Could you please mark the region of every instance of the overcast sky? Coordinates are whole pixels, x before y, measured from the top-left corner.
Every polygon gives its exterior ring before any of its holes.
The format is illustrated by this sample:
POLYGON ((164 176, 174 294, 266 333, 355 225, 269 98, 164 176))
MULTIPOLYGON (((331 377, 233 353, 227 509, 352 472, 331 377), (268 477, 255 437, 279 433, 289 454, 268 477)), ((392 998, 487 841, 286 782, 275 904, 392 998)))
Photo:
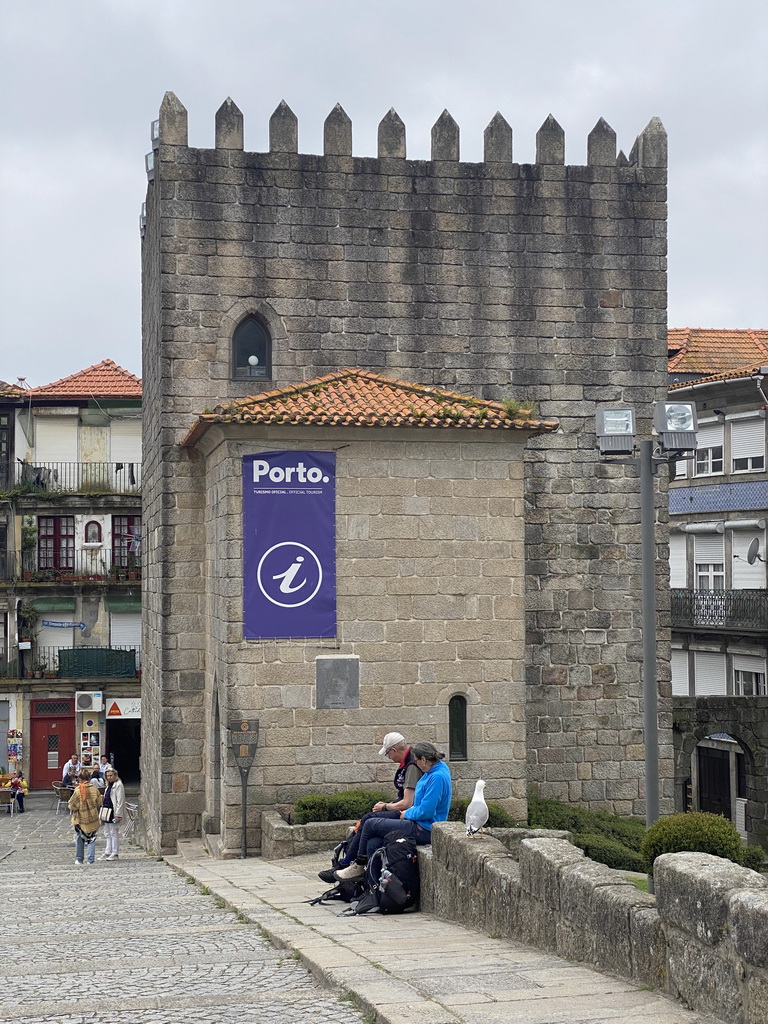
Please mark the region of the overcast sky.
POLYGON ((375 155, 377 122, 393 105, 407 125, 408 157, 428 158, 430 126, 447 107, 461 126, 461 159, 481 160, 483 128, 499 109, 515 130, 515 160, 533 162, 536 130, 551 112, 566 131, 566 163, 585 163, 587 134, 601 115, 611 124, 625 153, 653 115, 661 117, 670 139, 669 325, 767 329, 768 5, 762 0, 642 0, 309 0, 0 0, 0 340, 0 379, 41 385, 108 357, 140 374, 140 246, 137 220, 146 189, 143 159, 150 146, 149 130, 166 90, 174 91, 189 112, 191 145, 213 147, 215 110, 230 95, 244 113, 246 150, 266 150, 269 116, 283 97, 299 117, 300 152, 321 153, 323 119, 338 101, 352 118, 355 155, 375 155))

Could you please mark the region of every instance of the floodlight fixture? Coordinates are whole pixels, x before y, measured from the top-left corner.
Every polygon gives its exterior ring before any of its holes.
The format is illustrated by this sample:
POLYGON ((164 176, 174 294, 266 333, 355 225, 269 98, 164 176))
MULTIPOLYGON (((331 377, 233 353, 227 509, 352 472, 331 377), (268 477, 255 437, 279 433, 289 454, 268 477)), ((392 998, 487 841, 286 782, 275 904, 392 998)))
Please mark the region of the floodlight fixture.
POLYGON ((155 173, 155 154, 153 150, 145 155, 145 166, 147 177, 150 182, 154 181, 155 173))
POLYGON ((697 425, 696 408, 694 403, 680 402, 662 402, 654 403, 654 426, 661 439, 661 445, 664 450, 685 451, 695 450, 697 446, 697 425))
POLYGON ((632 454, 635 446, 635 416, 633 408, 609 408, 596 410, 596 431, 599 449, 601 454, 632 454))
POLYGON ((160 120, 159 119, 151 121, 151 141, 153 150, 158 149, 160 144, 160 120))

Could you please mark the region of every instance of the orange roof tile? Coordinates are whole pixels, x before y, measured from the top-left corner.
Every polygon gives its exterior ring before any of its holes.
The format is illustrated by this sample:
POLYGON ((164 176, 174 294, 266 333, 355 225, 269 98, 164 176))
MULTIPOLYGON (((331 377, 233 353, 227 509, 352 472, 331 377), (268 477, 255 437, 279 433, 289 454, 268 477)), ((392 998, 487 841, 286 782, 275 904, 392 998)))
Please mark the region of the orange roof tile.
POLYGON ((555 430, 559 424, 553 421, 542 421, 535 418, 530 407, 483 400, 433 387, 424 386, 386 377, 369 371, 349 368, 293 386, 266 392, 217 407, 213 413, 200 416, 182 443, 193 444, 211 423, 289 424, 327 426, 459 428, 468 429, 516 429, 538 434, 555 430))
POLYGON ((707 375, 700 378, 679 382, 669 386, 669 391, 673 390, 696 386, 709 383, 715 383, 719 381, 745 379, 759 375, 761 367, 767 364, 760 364, 726 370, 720 373, 707 375))
POLYGON ((109 359, 103 361, 55 382, 31 389, 28 393, 34 397, 46 398, 86 399, 95 398, 141 399, 142 394, 141 380, 109 359))
POLYGON ((17 386, 9 384, 4 381, 0 381, 0 397, 7 398, 18 398, 22 397, 26 394, 25 390, 21 389, 17 386))
POLYGON ((750 364, 768 364, 768 330, 740 330, 689 328, 680 328, 668 330, 668 349, 671 354, 669 361, 669 372, 679 374, 697 374, 702 376, 719 373, 735 367, 744 367, 750 364))

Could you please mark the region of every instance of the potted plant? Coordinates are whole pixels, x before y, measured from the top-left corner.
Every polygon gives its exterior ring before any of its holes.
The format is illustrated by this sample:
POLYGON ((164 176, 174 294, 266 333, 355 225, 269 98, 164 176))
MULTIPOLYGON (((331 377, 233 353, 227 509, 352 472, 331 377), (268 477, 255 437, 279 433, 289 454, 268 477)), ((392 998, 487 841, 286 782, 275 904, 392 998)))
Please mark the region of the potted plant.
POLYGON ((33 678, 42 678, 46 668, 46 662, 38 660, 34 662, 33 669, 33 678))

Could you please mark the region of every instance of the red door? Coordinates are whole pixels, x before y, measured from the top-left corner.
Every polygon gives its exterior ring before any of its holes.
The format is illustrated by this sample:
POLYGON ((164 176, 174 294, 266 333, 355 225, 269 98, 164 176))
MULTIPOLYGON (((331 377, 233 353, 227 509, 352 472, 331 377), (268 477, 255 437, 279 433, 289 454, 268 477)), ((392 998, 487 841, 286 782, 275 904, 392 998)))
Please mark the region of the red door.
POLYGON ((31 723, 29 783, 31 789, 39 789, 50 788, 53 782, 60 782, 64 765, 76 750, 75 735, 74 702, 70 700, 33 700, 31 707, 31 723))

